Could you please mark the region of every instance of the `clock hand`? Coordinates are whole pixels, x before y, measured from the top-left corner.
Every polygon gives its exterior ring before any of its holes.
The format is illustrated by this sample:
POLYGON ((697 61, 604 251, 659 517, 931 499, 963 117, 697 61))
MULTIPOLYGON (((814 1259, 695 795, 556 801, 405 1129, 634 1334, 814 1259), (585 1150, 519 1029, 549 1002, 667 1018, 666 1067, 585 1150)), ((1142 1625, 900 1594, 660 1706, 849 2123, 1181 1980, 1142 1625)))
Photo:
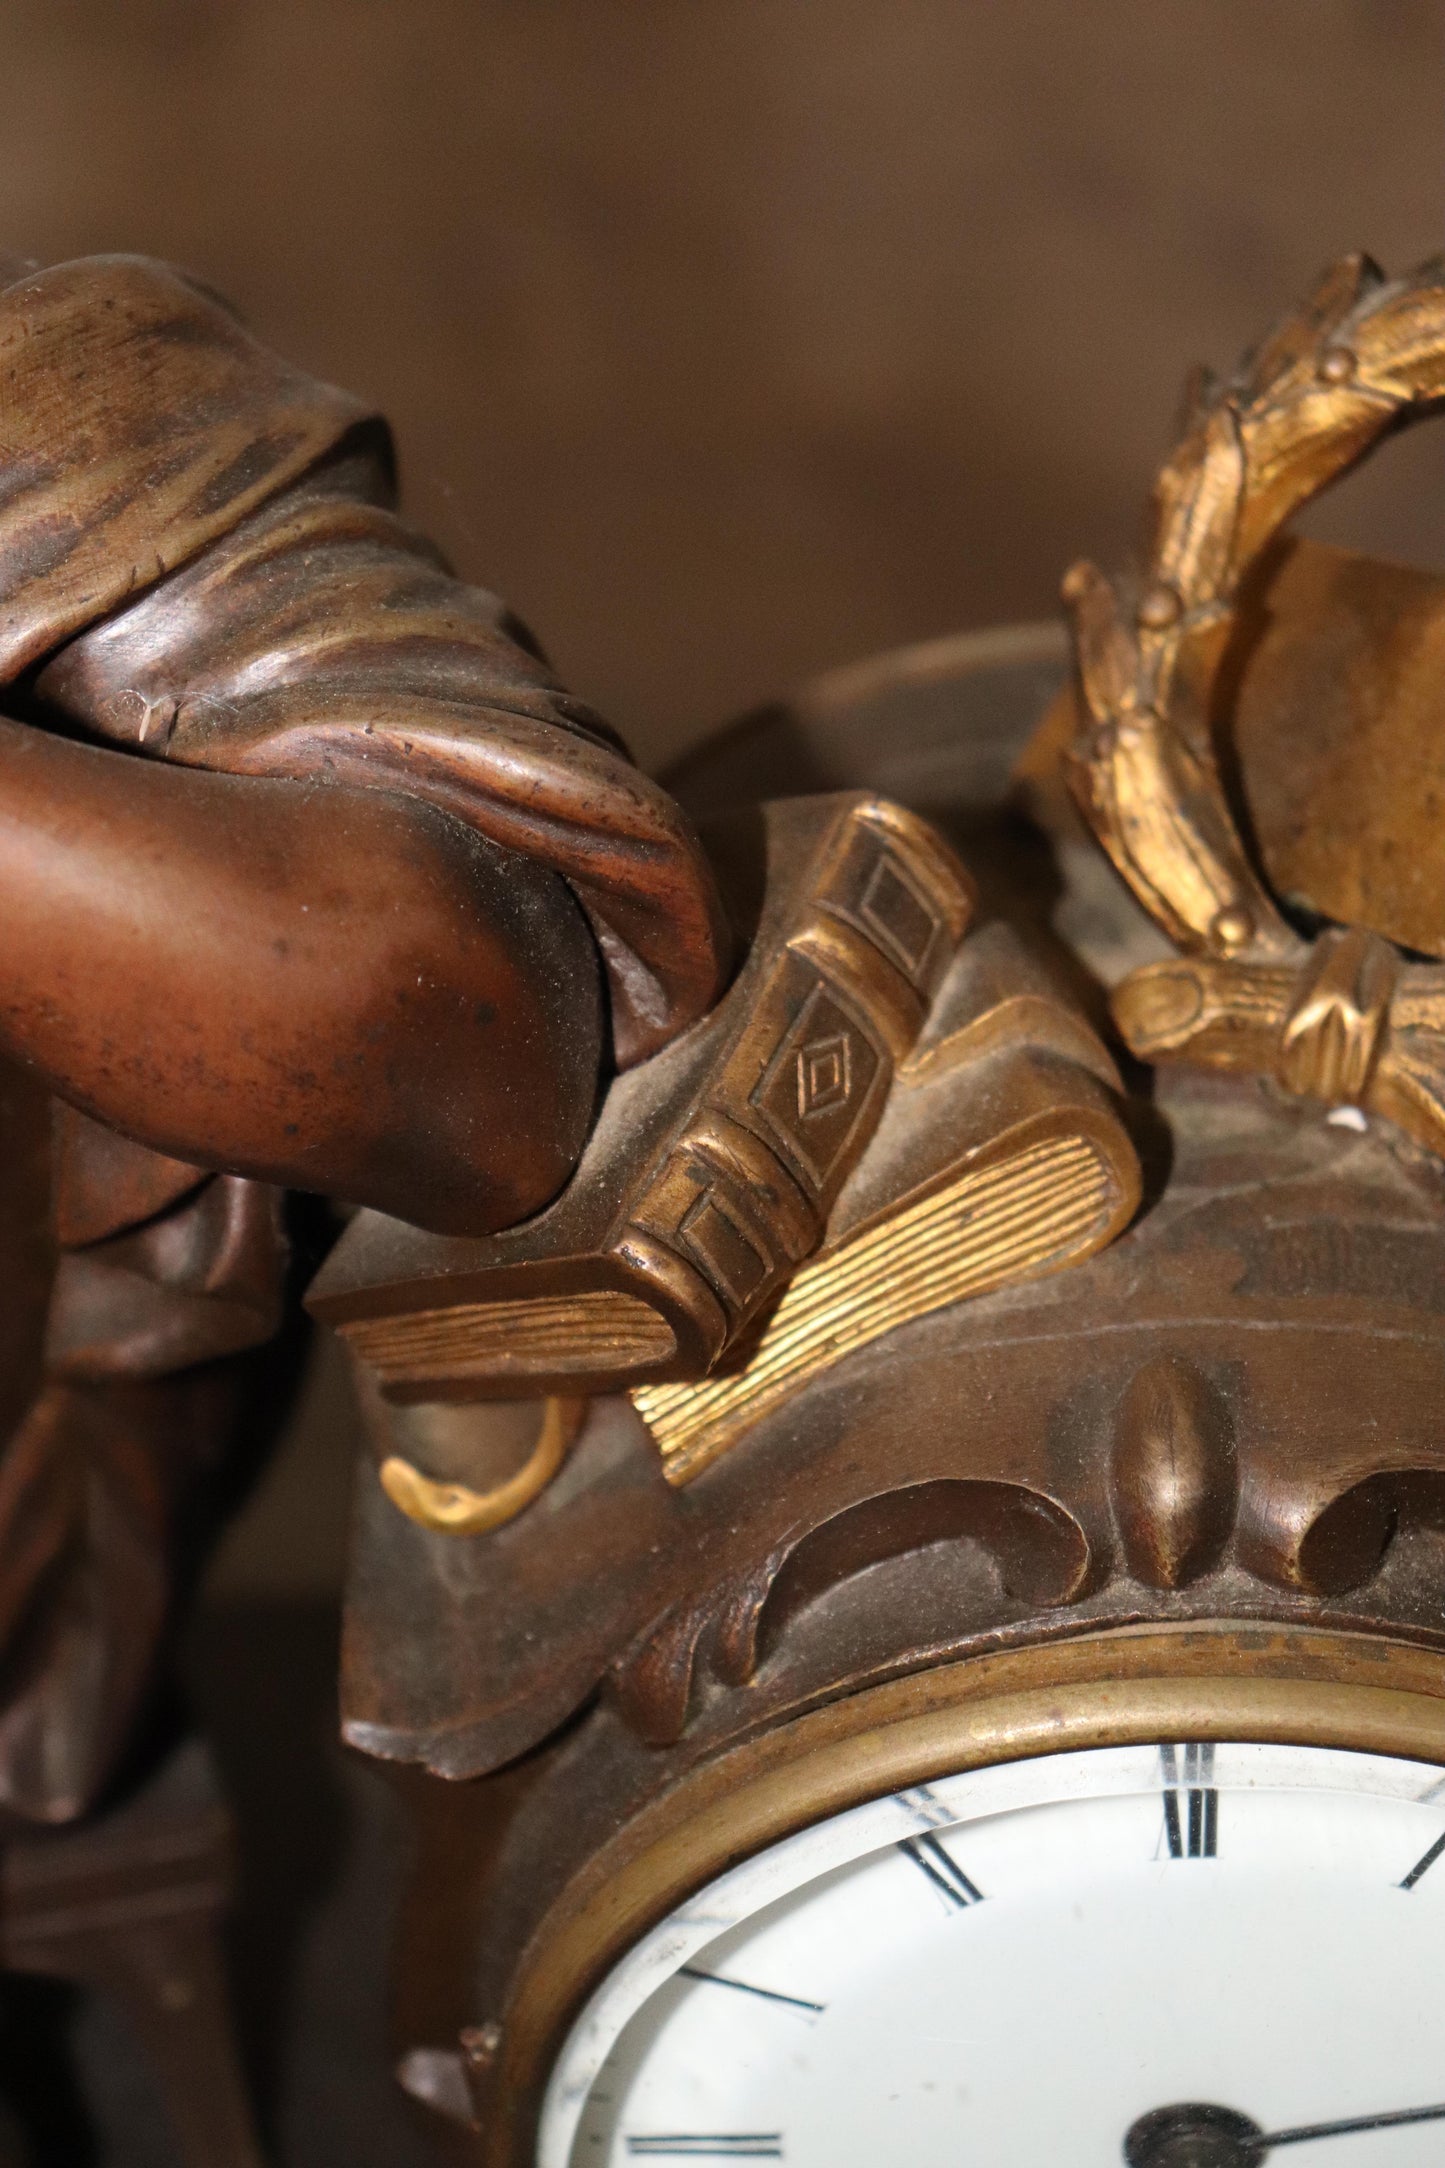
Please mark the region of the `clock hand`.
POLYGON ((1273 2150, 1315 2139, 1445 2119, 1445 2103, 1295 2126, 1267 2132, 1238 2111, 1210 2103, 1184 2102, 1153 2110, 1135 2120, 1124 2140, 1124 2160, 1128 2168, 1259 2168, 1273 2150))
POLYGON ((1445 2104, 1432 2105, 1290 2128, 1266 2134, 1256 2142, 1261 2148, 1273 2148, 1330 2136, 1445 2119, 1445 2104))

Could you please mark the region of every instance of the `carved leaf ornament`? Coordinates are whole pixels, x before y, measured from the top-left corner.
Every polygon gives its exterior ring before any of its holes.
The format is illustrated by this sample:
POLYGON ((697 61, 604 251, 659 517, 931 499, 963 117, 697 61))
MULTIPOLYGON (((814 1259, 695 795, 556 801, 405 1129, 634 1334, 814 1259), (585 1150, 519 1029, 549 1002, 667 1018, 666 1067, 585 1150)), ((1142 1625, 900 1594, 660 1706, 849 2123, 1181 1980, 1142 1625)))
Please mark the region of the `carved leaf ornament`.
POLYGON ((1363 1105, 1393 1121, 1419 1144, 1445 1157, 1445 967, 1406 960, 1385 938, 1357 927, 1331 927, 1309 941, 1289 926, 1250 862, 1211 746, 1210 717, 1245 578, 1291 517, 1387 434, 1445 401, 1445 265, 1436 261, 1397 281, 1357 254, 1333 266, 1306 302, 1223 384, 1201 375, 1192 386, 1183 435, 1156 482, 1154 531, 1144 578, 1135 592, 1083 562, 1070 570, 1063 591, 1073 624, 1082 724, 1069 779, 1086 818, 1135 895, 1183 953, 1129 974, 1112 997, 1117 1025, 1137 1056, 1270 1076, 1290 1092, 1329 1103, 1363 1105))

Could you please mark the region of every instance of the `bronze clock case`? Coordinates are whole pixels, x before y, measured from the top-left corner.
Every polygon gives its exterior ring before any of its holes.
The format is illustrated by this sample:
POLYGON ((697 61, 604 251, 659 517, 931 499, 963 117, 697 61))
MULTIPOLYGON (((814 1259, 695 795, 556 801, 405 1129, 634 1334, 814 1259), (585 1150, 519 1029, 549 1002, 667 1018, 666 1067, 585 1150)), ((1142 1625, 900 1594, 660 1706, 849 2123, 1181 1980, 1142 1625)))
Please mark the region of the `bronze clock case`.
MULTIPOLYGON (((470 1547, 414 1527, 364 1477, 346 1679, 349 1735, 370 1750, 485 1777, 457 1787, 404 1779, 422 1830, 417 1895, 403 1932, 401 2029, 407 2083, 454 2113, 468 2096, 479 2122, 458 2158, 527 2162, 542 2088, 570 2020, 612 1961, 681 1896, 769 1840, 843 1806, 954 1767, 1077 1746, 1162 1737, 1268 1737, 1445 1760, 1445 1486, 1442 1208, 1445 1174, 1386 1124, 1339 1123, 1267 1083, 1181 1072, 1131 1082, 1130 1118, 1147 1176, 1144 1206, 1132 1230, 1090 1263, 935 1313, 848 1357, 669 1504, 678 1538, 658 1559, 654 1509, 667 1484, 628 1401, 595 1401, 567 1469, 527 1516, 470 1547), (559 1614, 547 1518, 587 1486, 638 1499, 634 1558, 614 1514, 608 1550, 570 1558, 570 1633, 544 1645, 539 1627, 559 1614), (415 1685, 423 1675, 471 1718, 448 1731, 415 1685), (613 1645, 590 1646, 600 1607, 613 1645)), ((825 681, 811 696, 704 751, 676 781, 686 803, 741 795, 768 764, 767 788, 870 787, 904 799, 942 825, 981 884, 981 920, 1005 913, 1098 1015, 1100 982, 1159 953, 1156 938, 1111 872, 1065 819, 1026 824, 1009 798, 1012 768, 1065 675, 1062 634, 1041 626, 947 642, 825 681)))

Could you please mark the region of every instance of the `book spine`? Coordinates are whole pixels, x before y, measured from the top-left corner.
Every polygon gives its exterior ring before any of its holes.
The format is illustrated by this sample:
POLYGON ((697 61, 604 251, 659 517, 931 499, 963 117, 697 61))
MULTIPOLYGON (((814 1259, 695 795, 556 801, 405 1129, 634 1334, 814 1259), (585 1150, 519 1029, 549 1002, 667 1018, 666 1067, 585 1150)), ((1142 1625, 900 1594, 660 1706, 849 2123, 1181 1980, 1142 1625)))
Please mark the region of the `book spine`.
POLYGON ((693 1357, 715 1363, 760 1314, 820 1241, 834 1198, 874 1132, 897 1067, 915 1044, 934 993, 968 926, 973 899, 966 875, 926 825, 882 800, 853 802, 819 846, 791 925, 723 1058, 651 1178, 613 1235, 612 1252, 629 1277, 653 1286, 693 1357))

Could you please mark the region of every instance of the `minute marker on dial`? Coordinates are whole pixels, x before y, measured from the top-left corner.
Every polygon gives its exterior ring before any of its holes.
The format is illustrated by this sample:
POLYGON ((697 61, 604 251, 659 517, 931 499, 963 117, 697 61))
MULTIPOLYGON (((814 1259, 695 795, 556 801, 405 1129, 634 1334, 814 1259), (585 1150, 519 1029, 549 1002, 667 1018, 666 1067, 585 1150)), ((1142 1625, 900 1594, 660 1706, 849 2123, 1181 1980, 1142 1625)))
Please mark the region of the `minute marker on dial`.
POLYGON ((782 2133, 695 2134, 673 2133, 653 2135, 628 2135, 626 2142, 629 2155, 635 2157, 713 2159, 783 2159, 782 2133))
POLYGON ((827 2006, 821 2003, 685 1965, 678 1969, 679 1977, 726 1988, 808 2013, 821 2014, 827 2006))

